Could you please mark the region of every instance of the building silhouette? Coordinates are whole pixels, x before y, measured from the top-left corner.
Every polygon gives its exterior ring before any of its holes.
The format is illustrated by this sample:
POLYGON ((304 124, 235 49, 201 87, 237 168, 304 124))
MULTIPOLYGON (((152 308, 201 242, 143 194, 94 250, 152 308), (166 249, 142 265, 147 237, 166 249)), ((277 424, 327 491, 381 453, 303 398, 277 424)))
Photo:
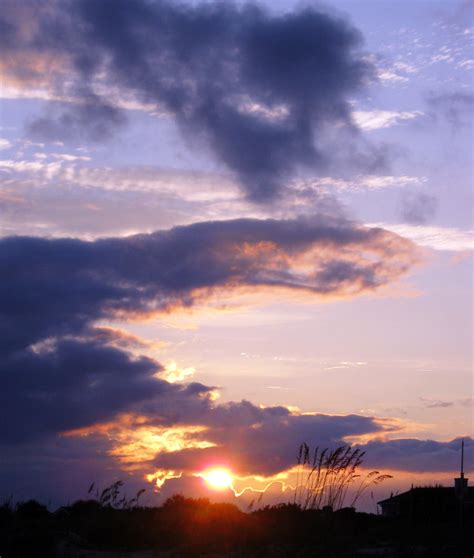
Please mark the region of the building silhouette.
POLYGON ((460 476, 454 479, 454 485, 450 487, 438 486, 414 487, 407 491, 396 495, 392 495, 388 498, 378 502, 383 516, 388 517, 398 517, 412 520, 429 521, 458 521, 462 523, 465 517, 474 517, 474 487, 468 486, 468 480, 464 475, 464 441, 462 441, 461 450, 461 469, 460 476))

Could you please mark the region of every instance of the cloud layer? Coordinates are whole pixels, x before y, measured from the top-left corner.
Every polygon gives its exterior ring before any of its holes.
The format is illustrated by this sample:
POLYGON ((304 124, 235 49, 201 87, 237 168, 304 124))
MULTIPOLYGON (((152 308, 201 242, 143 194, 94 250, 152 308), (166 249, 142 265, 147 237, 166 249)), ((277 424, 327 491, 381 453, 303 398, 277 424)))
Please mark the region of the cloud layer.
POLYGON ((88 425, 164 393, 168 398, 180 388, 154 378, 162 366, 148 357, 134 358, 111 344, 112 339, 93 327, 99 320, 134 317, 193 303, 207 297, 217 289, 288 289, 321 296, 343 296, 372 291, 403 274, 414 260, 415 252, 410 242, 381 229, 368 229, 344 222, 321 218, 311 221, 242 220, 202 223, 147 235, 97 240, 92 242, 69 239, 49 239, 13 237, 0 240, 0 302, 3 312, 0 321, 0 334, 3 340, 0 352, 2 439, 14 441, 88 425))
POLYGON ((50 139, 69 139, 82 135, 93 140, 102 140, 124 122, 124 116, 120 108, 128 97, 175 117, 184 133, 205 141, 220 161, 233 171, 251 200, 264 201, 276 197, 285 183, 299 169, 327 170, 343 151, 355 166, 373 169, 382 163, 383 153, 356 153, 356 128, 351 119, 350 100, 375 76, 375 71, 361 51, 362 39, 358 31, 340 18, 309 8, 283 15, 271 15, 254 3, 239 7, 231 3, 205 3, 194 5, 166 0, 129 2, 124 0, 103 0, 92 2, 80 0, 38 2, 31 0, 20 3, 6 1, 0 25, 3 30, 1 47, 5 56, 5 79, 23 88, 45 87, 56 98, 72 101, 66 112, 48 114, 31 123, 30 132, 35 136, 50 139), (339 149, 332 148, 336 133, 339 149))
POLYGON ((12 237, 0 240, 0 255, 2 266, 2 304, 6 318, 2 323, 2 332, 7 352, 27 346, 49 337, 79 332, 97 320, 122 315, 166 309, 176 304, 191 304, 199 294, 216 288, 269 287, 301 290, 320 295, 348 295, 373 290, 395 279, 408 270, 417 256, 411 242, 382 229, 361 227, 347 221, 326 217, 315 218, 306 220, 258 220, 246 219, 201 223, 154 233, 123 238, 100 239, 93 242, 70 239, 49 240, 44 238, 12 237))
MULTIPOLYGON (((371 467, 416 472, 457 470, 459 443, 387 438, 404 435, 401 421, 370 416, 303 413, 281 405, 263 407, 248 401, 218 403, 215 387, 191 381, 191 369, 170 371, 154 358, 152 344, 110 326, 112 322, 146 318, 241 293, 298 295, 299 300, 324 300, 373 293, 403 276, 418 258, 414 244, 396 233, 407 234, 423 245, 460 250, 470 245, 463 231, 418 226, 434 215, 434 198, 414 192, 401 199, 405 225, 363 227, 344 218, 342 207, 328 199, 329 192, 421 186, 428 178, 384 172, 385 152, 369 147, 357 127, 368 132, 409 121, 421 127, 430 115, 461 129, 473 97, 462 93, 429 96, 427 110, 357 110, 356 97, 375 78, 376 70, 363 51, 362 35, 341 17, 309 7, 278 16, 253 4, 159 0, 5 0, 0 18, 0 42, 4 83, 28 97, 51 101, 40 116, 34 115, 27 128, 30 138, 45 138, 48 146, 12 136, 0 141, 4 187, 0 194, 0 210, 8 212, 0 231, 61 236, 78 232, 85 238, 162 228, 157 233, 94 240, 17 237, 0 239, 0 451, 0 487, 28 486, 25 497, 35 496, 35 484, 56 492, 128 474, 142 482, 145 473, 155 473, 158 480, 182 473, 188 478, 213 463, 226 464, 239 475, 272 476, 294 466, 299 443, 334 447, 352 439, 361 441, 371 467), (184 138, 208 166, 208 149, 223 167, 199 174, 136 166, 121 167, 97 166, 83 143, 120 137, 130 109, 139 108, 151 129, 159 119, 174 119, 184 138), (122 191, 127 218, 114 206, 110 192, 122 191), (56 140, 73 143, 77 149, 58 153, 67 147, 56 140), (86 212, 98 215, 93 228, 86 212), (195 223, 166 230, 169 225, 195 223), (229 220, 243 214, 254 218, 229 220)), ((410 81, 394 71, 413 74, 418 71, 398 60, 379 79, 410 81)), ((453 401, 423 399, 426 407, 450 407, 453 401)), ((355 306, 354 322, 363 323, 355 306)), ((351 370, 360 382, 360 366, 351 370)), ((466 454, 474 448, 467 439, 466 454)))
MULTIPOLYGON (((88 457, 83 471, 76 471, 80 478, 98 471, 127 471, 135 478, 157 474, 160 481, 174 470, 192 475, 213 463, 228 464, 238 475, 271 477, 293 467, 299 443, 334 447, 349 439, 394 435, 400 431, 400 421, 356 415, 301 414, 283 406, 259 407, 249 401, 217 403, 213 395, 215 388, 194 382, 173 384, 165 380, 165 368, 153 358, 130 352, 135 340, 110 328, 105 330, 98 322, 119 316, 125 319, 169 310, 177 305, 192 305, 218 290, 251 289, 287 289, 320 297, 344 296, 373 291, 403 274, 417 257, 412 243, 385 230, 364 228, 340 219, 321 217, 310 221, 242 220, 201 223, 146 235, 90 241, 17 237, 0 239, 0 303, 4 311, 0 323, 3 342, 0 355, 0 441, 12 456, 0 469, 0 478, 20 483, 13 473, 19 462, 24 471, 31 469, 33 461, 39 459, 47 474, 55 476, 56 463, 77 459, 78 448, 88 457)), ((430 469, 426 459, 410 465, 414 443, 402 441, 368 443, 374 465, 406 470, 430 469)), ((454 449, 437 441, 438 468, 452 467, 454 449)), ((145 351, 147 347, 137 342, 137 349, 145 351)), ((433 446, 428 444, 419 450, 425 452, 433 446)))

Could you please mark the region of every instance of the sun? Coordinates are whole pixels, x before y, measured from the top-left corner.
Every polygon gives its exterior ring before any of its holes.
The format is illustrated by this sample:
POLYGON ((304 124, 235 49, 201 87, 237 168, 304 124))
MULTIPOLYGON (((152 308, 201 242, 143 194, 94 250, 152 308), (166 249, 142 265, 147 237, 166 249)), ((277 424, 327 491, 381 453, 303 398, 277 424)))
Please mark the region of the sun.
POLYGON ((216 490, 222 490, 232 488, 232 481, 233 479, 231 474, 228 470, 224 469, 210 469, 200 474, 200 475, 210 487, 216 490))

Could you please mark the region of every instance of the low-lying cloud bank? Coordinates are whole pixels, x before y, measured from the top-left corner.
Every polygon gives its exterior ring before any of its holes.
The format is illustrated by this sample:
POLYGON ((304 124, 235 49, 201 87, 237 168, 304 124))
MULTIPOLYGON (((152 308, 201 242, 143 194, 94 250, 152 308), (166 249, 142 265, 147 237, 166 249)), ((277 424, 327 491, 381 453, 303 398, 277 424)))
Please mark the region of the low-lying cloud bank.
MULTIPOLYGON (((461 442, 459 438, 446 442, 442 442, 431 440, 407 439, 397 439, 383 442, 374 440, 366 444, 364 448, 367 452, 367 464, 390 469, 425 473, 426 472, 451 471, 460 472, 461 454, 460 450, 461 442)), ((474 466, 473 460, 474 456, 474 440, 467 436, 464 440, 466 459, 465 464, 466 470, 472 471, 474 466)))

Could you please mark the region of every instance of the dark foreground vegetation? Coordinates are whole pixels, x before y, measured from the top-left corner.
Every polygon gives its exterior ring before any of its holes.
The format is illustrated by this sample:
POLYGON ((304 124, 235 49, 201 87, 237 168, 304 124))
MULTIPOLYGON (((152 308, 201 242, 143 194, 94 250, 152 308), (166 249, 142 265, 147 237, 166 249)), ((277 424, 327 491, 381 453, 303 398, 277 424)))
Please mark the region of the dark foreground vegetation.
POLYGON ((193 499, 175 496, 159 507, 141 507, 136 503, 132 506, 118 508, 97 500, 80 501, 52 512, 34 500, 13 506, 7 502, 0 507, 0 558, 126 557, 232 557, 236 558, 323 557, 327 558, 372 557, 460 558, 473 556, 472 536, 474 525, 472 518, 467 518, 461 530, 456 518, 439 520, 404 520, 363 513, 357 513, 350 507, 333 512, 326 510, 304 510, 294 504, 267 507, 246 514, 232 504, 212 503, 204 499, 193 499))

